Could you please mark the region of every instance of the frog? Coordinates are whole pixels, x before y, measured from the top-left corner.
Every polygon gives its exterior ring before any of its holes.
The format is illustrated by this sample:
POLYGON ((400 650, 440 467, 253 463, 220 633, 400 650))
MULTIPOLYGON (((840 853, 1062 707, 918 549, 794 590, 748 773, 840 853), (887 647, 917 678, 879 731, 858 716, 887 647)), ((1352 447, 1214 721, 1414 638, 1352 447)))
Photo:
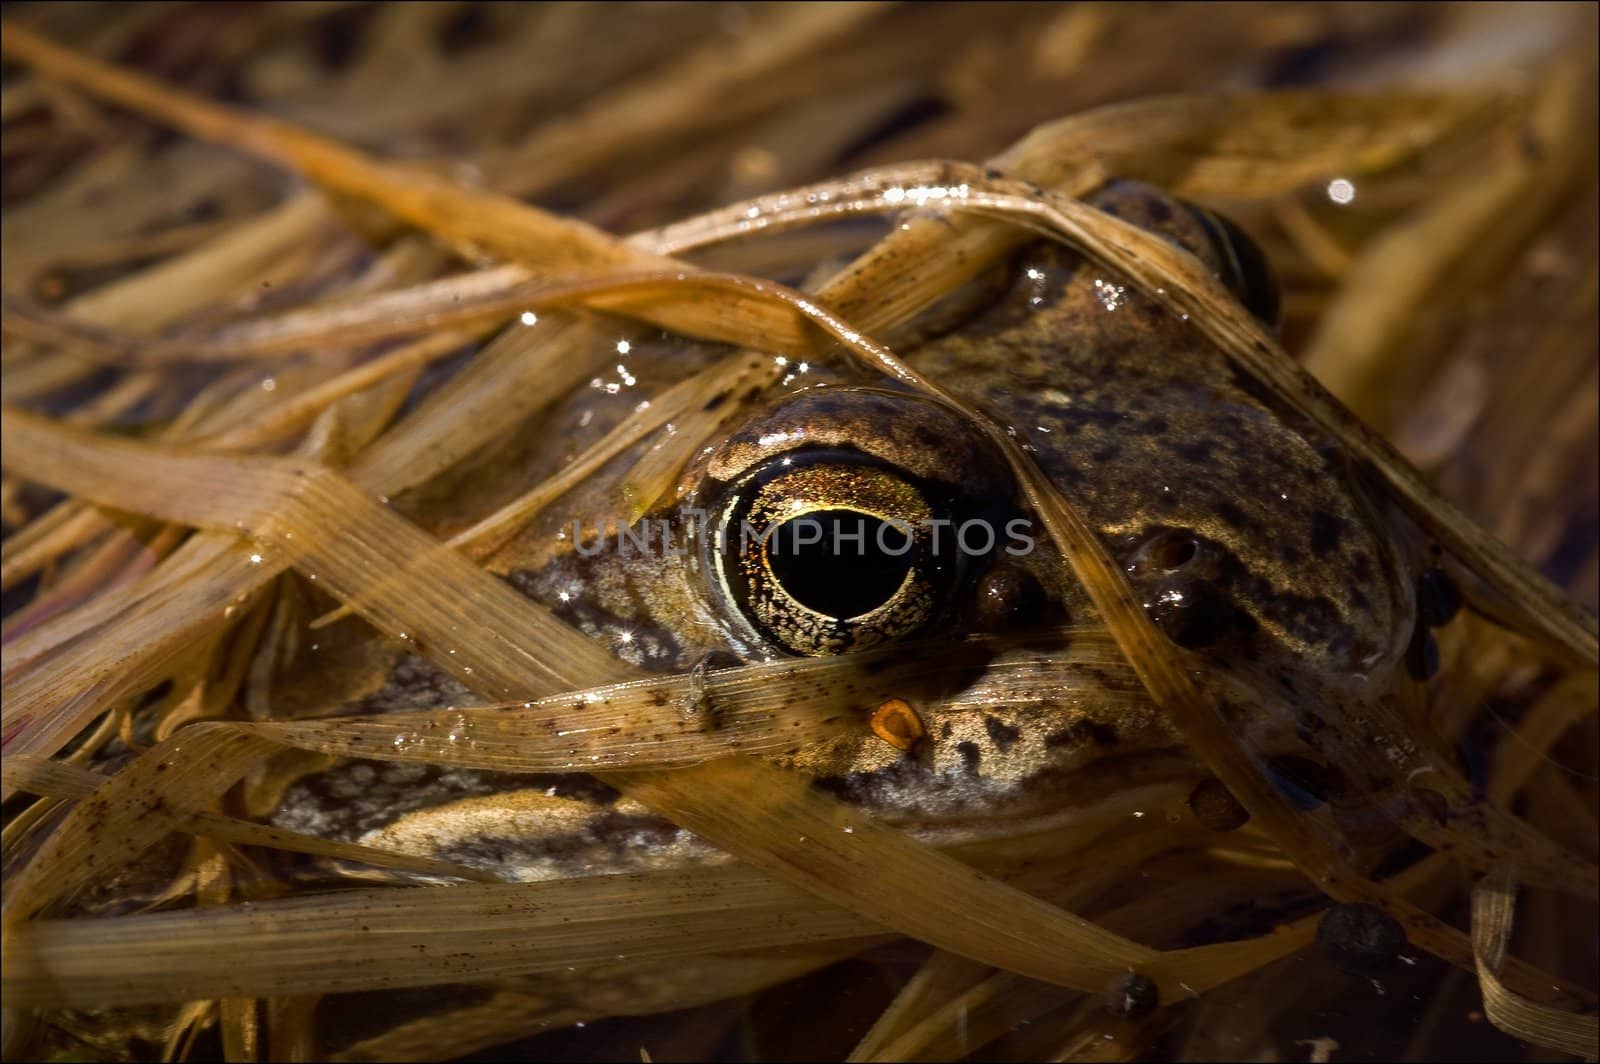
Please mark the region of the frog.
MULTIPOLYGON (((835 366, 801 364, 688 461, 673 493, 624 531, 579 518, 606 487, 580 491, 487 559, 487 568, 639 669, 680 672, 790 657, 902 654, 942 664, 922 682, 863 683, 862 721, 884 706, 904 706, 910 731, 867 727, 771 756, 821 790, 925 839, 963 841, 1025 830, 1067 810, 1197 770, 1178 735, 1125 668, 1088 669, 1071 691, 1041 690, 1037 698, 991 696, 988 665, 1070 646, 1075 632, 1097 623, 1095 608, 1029 509, 997 446, 967 418, 910 387, 835 366)), ((1089 522, 1161 632, 1207 668, 1234 675, 1292 707, 1337 694, 1352 676, 1379 687, 1403 681, 1424 632, 1415 585, 1425 560, 1372 483, 1319 428, 1282 409, 1191 324, 1122 278, 1059 243, 1036 241, 947 302, 901 356, 1011 436, 1089 522)), ((533 776, 381 761, 321 762, 255 800, 276 826, 455 861, 515 881, 656 869, 729 858, 606 784, 581 775, 533 776)), ((1192 253, 1267 327, 1276 322, 1277 294, 1262 252, 1232 222, 1144 183, 1115 180, 1090 198, 1093 204, 1192 253)), ((477 696, 418 654, 398 647, 340 712, 373 713, 472 705, 477 696)), ((617 423, 626 406, 600 402, 622 388, 597 378, 548 419, 565 450, 617 423)), ((1253 723, 1258 749, 1305 752, 1303 712, 1253 723)), ((1283 786, 1304 796, 1316 766, 1293 754, 1277 759, 1283 786)), ((629 383, 653 364, 638 350, 618 378, 629 383)), ((678 352, 677 374, 710 363, 678 352)))

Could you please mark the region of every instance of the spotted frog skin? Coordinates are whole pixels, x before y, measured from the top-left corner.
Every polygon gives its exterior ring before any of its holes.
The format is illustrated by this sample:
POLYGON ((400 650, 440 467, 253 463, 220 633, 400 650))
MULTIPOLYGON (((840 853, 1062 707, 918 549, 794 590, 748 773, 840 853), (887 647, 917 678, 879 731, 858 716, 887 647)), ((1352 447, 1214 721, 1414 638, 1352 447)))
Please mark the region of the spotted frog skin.
MULTIPOLYGON (((925 837, 983 838, 1195 770, 1195 764, 1126 669, 1086 667, 1078 684, 990 697, 987 664, 1070 645, 1072 626, 1093 623, 1095 609, 1021 501, 1004 462, 966 419, 909 390, 814 367, 707 446, 683 474, 681 495, 649 516, 652 534, 689 546, 679 552, 577 551, 569 521, 598 497, 581 491, 489 561, 490 569, 639 668, 680 671, 797 654, 824 656, 897 643, 933 661, 971 653, 971 668, 934 669, 921 687, 861 682, 860 731, 778 757, 822 788, 925 837), (781 565, 718 547, 717 521, 775 501, 832 519, 939 514, 1031 529, 1031 551, 936 554, 921 543, 909 568, 852 574, 860 587, 901 584, 870 623, 830 617, 804 604, 829 591, 827 560, 781 565), (914 745, 889 742, 864 726, 876 702, 895 697, 915 708, 926 736, 914 745), (959 640, 979 630, 1002 637, 982 650, 958 651, 959 640)), ((1355 675, 1378 683, 1398 674, 1417 629, 1414 579, 1420 563, 1364 480, 1326 436, 1279 410, 1191 325, 1121 279, 1057 244, 1026 246, 1005 271, 940 312, 950 326, 902 355, 1010 433, 1097 531, 1159 627, 1202 667, 1230 672, 1284 704, 1283 724, 1263 724, 1263 745, 1288 732, 1306 700, 1355 675)), ((718 859, 711 847, 587 776, 534 777, 376 762, 317 763, 293 783, 262 798, 279 825, 468 863, 513 879, 536 879, 718 859)), ((1274 313, 1263 278, 1217 220, 1147 186, 1118 182, 1096 196, 1096 205, 1188 249, 1265 315, 1274 313)), ((476 697, 415 654, 382 655, 365 646, 371 679, 344 711, 375 712, 472 704, 476 697)), ((594 406, 591 390, 551 420, 594 406)))

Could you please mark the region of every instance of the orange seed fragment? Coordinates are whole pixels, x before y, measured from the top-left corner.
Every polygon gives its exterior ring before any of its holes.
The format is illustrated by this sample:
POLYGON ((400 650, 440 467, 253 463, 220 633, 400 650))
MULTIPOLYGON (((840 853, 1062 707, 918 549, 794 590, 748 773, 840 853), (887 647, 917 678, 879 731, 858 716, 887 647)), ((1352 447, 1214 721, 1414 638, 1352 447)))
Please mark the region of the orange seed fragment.
POLYGON ((901 750, 912 750, 927 734, 920 718, 912 707, 903 699, 891 698, 880 704, 872 715, 870 725, 875 734, 889 744, 901 750))

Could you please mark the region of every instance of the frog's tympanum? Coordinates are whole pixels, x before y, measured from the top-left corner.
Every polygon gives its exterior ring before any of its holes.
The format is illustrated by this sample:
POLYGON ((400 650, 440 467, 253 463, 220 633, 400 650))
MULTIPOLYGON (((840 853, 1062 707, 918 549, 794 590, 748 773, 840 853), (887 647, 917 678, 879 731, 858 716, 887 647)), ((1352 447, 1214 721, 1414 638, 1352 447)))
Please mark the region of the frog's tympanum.
MULTIPOLYGON (((799 365, 775 396, 701 450, 682 476, 683 489, 621 539, 597 527, 595 495, 578 492, 489 561, 514 586, 638 667, 680 671, 779 657, 848 655, 899 646, 930 661, 926 687, 862 685, 861 730, 781 756, 825 789, 915 833, 950 838, 998 833, 1195 766, 1128 671, 1110 666, 1068 693, 1042 687, 1035 698, 986 698, 986 665, 1010 655, 1061 646, 1094 621, 1095 609, 1019 495, 1008 465, 969 418, 905 387, 799 365), (865 727, 875 705, 895 699, 916 717, 906 727, 865 727)), ((902 356, 1013 436, 1096 529, 1161 631, 1211 669, 1234 674, 1297 708, 1305 689, 1356 677, 1387 683, 1402 669, 1415 633, 1414 572, 1404 540, 1380 532, 1386 515, 1329 438, 1278 409, 1192 326, 1125 281, 1064 247, 1043 242, 1023 248, 995 278, 902 356)), ((319 766, 273 797, 277 824, 447 858, 520 880, 718 858, 711 847, 584 775, 535 777, 358 761, 319 766)), ((1114 183, 1094 203, 1191 251, 1268 325, 1277 300, 1259 251, 1230 223, 1143 185, 1114 183)), ((419 656, 397 652, 347 710, 381 712, 478 701, 419 656)), ((558 452, 616 422, 604 387, 585 388, 551 418, 558 452)), ((1257 740, 1266 750, 1276 726, 1292 736, 1293 708, 1257 740)), ((638 355, 625 375, 645 375, 648 355, 638 355)))

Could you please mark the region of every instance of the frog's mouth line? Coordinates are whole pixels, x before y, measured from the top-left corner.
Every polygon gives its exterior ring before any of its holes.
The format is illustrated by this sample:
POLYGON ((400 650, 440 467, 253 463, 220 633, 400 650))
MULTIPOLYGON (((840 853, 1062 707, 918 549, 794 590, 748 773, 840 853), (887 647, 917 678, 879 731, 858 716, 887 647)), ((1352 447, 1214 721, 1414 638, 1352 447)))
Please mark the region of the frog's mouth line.
MULTIPOLYGON (((408 810, 386 801, 367 816, 327 832, 329 837, 454 862, 514 881, 536 881, 583 875, 618 874, 693 864, 729 856, 661 817, 607 792, 561 796, 542 781, 458 771, 431 802, 414 797, 408 810), (550 830, 548 823, 571 822, 569 829, 550 830)), ((1208 773, 1178 749, 1103 757, 1084 765, 1051 767, 1003 786, 957 771, 938 777, 925 765, 908 758, 889 771, 820 779, 816 785, 927 843, 942 846, 977 846, 1047 834, 1079 839, 1110 831, 1167 830, 1185 821, 1185 803, 1208 773)), ((309 825, 310 807, 299 813, 307 785, 326 786, 312 778, 293 785, 276 823, 290 829, 309 825)), ((355 763, 330 771, 339 777, 376 772, 378 781, 397 766, 355 763)), ((356 871, 357 866, 336 862, 333 867, 356 871)))

